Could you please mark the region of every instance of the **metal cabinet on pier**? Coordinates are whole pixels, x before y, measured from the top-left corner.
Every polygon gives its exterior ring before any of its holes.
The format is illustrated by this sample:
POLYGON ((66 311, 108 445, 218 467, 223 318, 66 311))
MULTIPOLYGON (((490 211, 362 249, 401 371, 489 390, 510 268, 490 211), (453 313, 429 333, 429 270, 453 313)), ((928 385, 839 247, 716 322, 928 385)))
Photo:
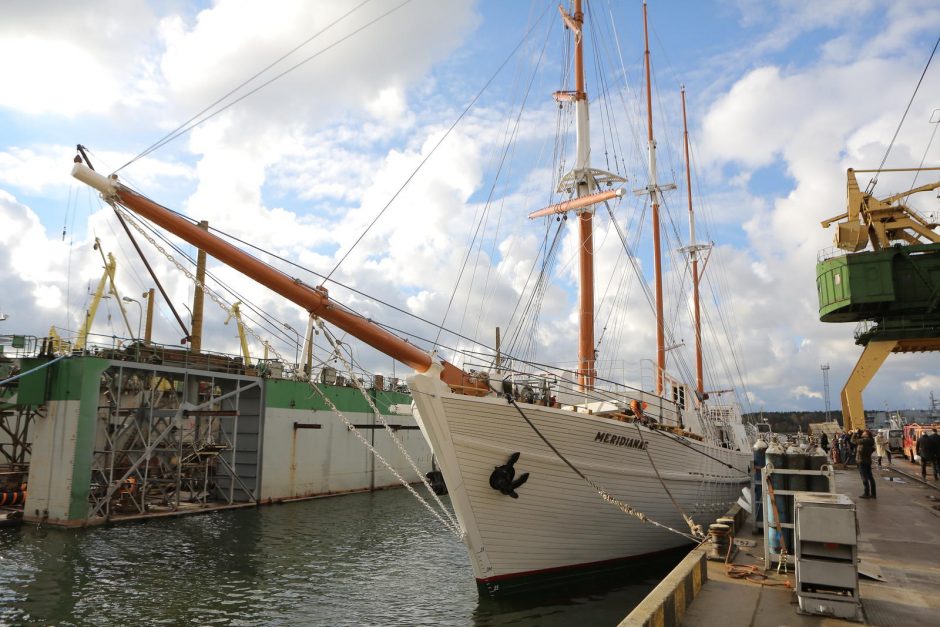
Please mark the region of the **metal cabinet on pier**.
POLYGON ((795 552, 793 538, 794 518, 794 496, 803 493, 835 493, 835 479, 832 467, 827 464, 816 470, 782 469, 775 467, 769 460, 761 471, 765 518, 764 541, 764 564, 767 569, 781 562, 781 554, 784 546, 790 561, 795 552))
POLYGON ((857 620, 862 618, 858 587, 857 550, 858 528, 854 501, 844 495, 819 493, 798 493, 794 495, 795 511, 795 556, 796 590, 800 612, 857 620))

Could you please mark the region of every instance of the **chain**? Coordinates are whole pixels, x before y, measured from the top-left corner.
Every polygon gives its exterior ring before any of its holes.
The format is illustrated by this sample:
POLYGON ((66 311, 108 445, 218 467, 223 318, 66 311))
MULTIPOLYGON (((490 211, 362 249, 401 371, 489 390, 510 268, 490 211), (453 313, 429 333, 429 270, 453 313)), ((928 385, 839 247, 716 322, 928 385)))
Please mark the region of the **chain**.
MULTIPOLYGON (((565 464, 591 487, 606 502, 616 507, 622 512, 639 520, 694 541, 698 542, 701 538, 673 528, 650 518, 644 513, 612 495, 585 475, 566 458, 541 432, 523 411, 510 394, 507 394, 506 399, 514 407, 529 426, 536 434, 565 464)), ((701 528, 697 526, 692 527, 693 535, 697 529, 701 533, 701 528)))
POLYGON ((337 358, 341 360, 345 369, 349 372, 353 381, 372 410, 411 467, 421 479, 425 487, 448 518, 453 526, 457 529, 458 523, 451 513, 444 505, 434 491, 426 477, 420 470, 406 449, 374 402, 372 398, 357 377, 352 376, 353 370, 352 364, 346 360, 339 346, 339 342, 334 339, 332 335, 319 318, 317 324, 332 347, 337 358))
POLYGON ((318 393, 342 420, 349 431, 353 433, 362 443, 399 481, 420 503, 452 533, 459 538, 463 536, 456 524, 442 517, 398 472, 365 438, 336 406, 328 396, 313 382, 309 381, 311 388, 318 393))
MULTIPOLYGON (((368 441, 337 407, 327 395, 312 381, 306 381, 315 393, 319 394, 344 423, 348 431, 352 432, 360 441, 398 480, 406 488, 415 496, 420 503, 452 533, 459 538, 463 536, 456 521, 440 500, 436 499, 449 518, 447 519, 441 516, 368 441)), ((115 210, 142 235, 163 255, 181 271, 197 288, 202 290, 227 313, 231 313, 231 309, 223 299, 210 288, 200 281, 149 234, 145 231, 131 215, 113 201, 108 201, 115 210)), ((266 343, 254 329, 243 324, 243 329, 262 344, 266 343)), ((430 490, 427 480, 423 476, 406 453, 408 460, 430 490)), ((268 343, 269 348, 279 360, 286 362, 282 355, 268 343)), ((389 428, 383 417, 382 422, 388 430, 389 428)), ((375 410, 377 415, 382 415, 375 410)))
POLYGON ((653 470, 663 489, 669 497, 673 504, 688 526, 691 534, 697 538, 704 538, 704 533, 701 525, 696 524, 692 517, 686 514, 685 512, 669 490, 665 482, 662 478, 657 468, 654 460, 641 430, 638 422, 634 422, 639 438, 647 455, 648 459, 653 470))

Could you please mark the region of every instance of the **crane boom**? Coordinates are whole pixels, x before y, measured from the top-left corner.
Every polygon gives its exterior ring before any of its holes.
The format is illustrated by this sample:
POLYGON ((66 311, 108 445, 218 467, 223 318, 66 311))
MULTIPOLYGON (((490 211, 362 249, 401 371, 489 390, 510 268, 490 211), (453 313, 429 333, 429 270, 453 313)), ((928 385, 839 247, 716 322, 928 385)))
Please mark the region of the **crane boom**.
MULTIPOLYGON (((327 290, 323 286, 314 287, 304 284, 300 279, 289 276, 170 211, 164 207, 128 188, 119 182, 116 173, 106 177, 76 161, 72 170, 72 176, 99 191, 107 202, 119 204, 167 230, 220 261, 302 307, 310 313, 319 317, 384 353, 422 373, 431 369, 436 362, 429 353, 390 333, 378 325, 330 300, 327 290)), ((473 394, 480 394, 489 392, 488 384, 443 360, 441 375, 442 380, 456 390, 473 394)))
MULTIPOLYGON (((937 225, 925 219, 913 209, 897 201, 920 192, 931 191, 940 187, 940 181, 927 184, 881 199, 875 198, 870 192, 862 192, 857 182, 856 173, 869 171, 847 169, 847 212, 821 222, 823 228, 827 228, 834 222, 846 220, 837 224, 834 242, 838 248, 851 252, 863 251, 870 243, 875 251, 886 249, 895 241, 904 241, 909 244, 940 243, 940 234, 937 230, 937 225)), ((890 171, 925 170, 934 170, 938 168, 919 168, 915 169, 895 169, 890 171)))

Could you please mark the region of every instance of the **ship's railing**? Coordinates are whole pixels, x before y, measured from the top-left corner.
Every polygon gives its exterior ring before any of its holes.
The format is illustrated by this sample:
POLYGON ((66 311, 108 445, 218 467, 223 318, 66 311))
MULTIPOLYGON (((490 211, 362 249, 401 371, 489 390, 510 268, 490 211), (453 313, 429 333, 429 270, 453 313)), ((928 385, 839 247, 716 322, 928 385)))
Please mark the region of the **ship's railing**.
POLYGON ((682 409, 677 404, 638 387, 605 379, 596 379, 594 388, 587 392, 579 388, 577 370, 561 367, 535 366, 531 364, 518 364, 512 361, 503 362, 501 371, 497 373, 492 370, 492 363, 464 364, 464 369, 470 372, 486 373, 490 380, 490 386, 496 393, 511 393, 517 401, 544 406, 575 406, 594 413, 617 413, 632 415, 634 401, 638 402, 640 410, 666 424, 679 424, 678 410, 682 409))
POLYGON ((408 388, 403 379, 357 371, 352 374, 339 372, 328 366, 315 367, 308 373, 302 364, 285 363, 279 359, 252 359, 250 364, 245 364, 242 355, 215 351, 192 352, 187 346, 144 341, 114 335, 90 334, 85 349, 75 350, 68 332, 63 330, 63 335, 41 338, 34 336, 18 334, 0 334, 0 357, 15 359, 45 355, 91 356, 114 360, 164 365, 183 368, 270 378, 310 381, 330 385, 354 387, 359 383, 370 389, 393 392, 408 393, 408 388))
POLYGON ((40 341, 36 336, 16 334, 2 334, 0 337, 0 356, 14 358, 34 356, 38 353, 40 341))

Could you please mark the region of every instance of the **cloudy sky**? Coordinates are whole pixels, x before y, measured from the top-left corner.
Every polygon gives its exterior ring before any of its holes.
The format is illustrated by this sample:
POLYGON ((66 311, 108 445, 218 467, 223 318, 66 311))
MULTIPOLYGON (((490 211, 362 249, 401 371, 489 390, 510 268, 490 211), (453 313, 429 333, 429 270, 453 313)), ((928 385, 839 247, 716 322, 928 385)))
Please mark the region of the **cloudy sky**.
MULTIPOLYGON (((75 333, 103 269, 95 238, 118 260, 117 289, 137 300, 152 283, 110 208, 69 174, 76 143, 87 147, 93 163, 165 205, 302 266, 277 265, 313 285, 332 271, 331 295, 369 316, 421 338, 435 339, 436 329, 404 315, 400 309, 491 346, 497 325, 516 339, 512 350, 544 362, 575 364, 577 310, 574 220, 564 225, 551 279, 540 301, 537 323, 520 327, 518 314, 536 285, 542 245, 560 223, 526 220, 526 213, 561 199, 551 192, 574 144, 555 133, 570 128, 549 95, 565 86, 564 39, 555 2, 440 0, 315 2, 300 0, 243 1, 39 0, 4 3, 0 34, 0 307, 2 333, 75 333), (178 129, 186 131, 145 156, 140 155, 178 129)), ((940 7, 936 2, 735 0, 653 2, 649 6, 660 182, 680 185, 663 199, 665 240, 670 251, 688 243, 679 88, 687 88, 698 240, 714 242, 703 289, 707 306, 720 304, 724 313, 706 313, 706 388, 739 390, 751 410, 823 409, 822 363, 829 363, 832 406, 862 349, 853 343, 854 324, 820 324, 815 286, 815 260, 833 237, 818 222, 844 212, 845 168, 903 167, 939 164, 940 149, 932 142, 940 107, 940 60, 931 63, 892 148, 888 150, 940 32, 940 7)), ((646 186, 641 2, 591 2, 588 67, 594 165, 627 175, 627 191, 646 186)), ((619 236, 602 211, 597 223, 600 370, 641 384, 655 351, 650 309, 639 286, 619 282, 619 272, 633 273, 619 236)), ((940 356, 892 356, 864 394, 868 409, 926 407, 930 391, 940 396, 940 356)), ((301 309, 211 262, 213 277, 270 317, 250 313, 255 330, 287 356, 294 355, 293 331, 306 323, 301 309)), ((670 370, 688 372, 693 337, 688 327, 688 271, 677 252, 668 254, 666 284, 683 292, 665 300, 671 332, 670 370)), ((649 276, 649 212, 644 199, 629 193, 613 209, 639 269, 649 276)), ((138 237, 185 319, 194 287, 165 256, 138 237)), ((236 353, 238 340, 222 309, 208 302, 205 348, 236 353)), ((128 336, 113 298, 103 302, 93 328, 100 343, 128 336)), ((875 195, 886 196, 933 179, 927 174, 881 175, 875 195)), ((154 339, 174 345, 182 335, 166 305, 158 305, 154 339)), ((403 374, 404 366, 356 345, 356 358, 372 371, 403 374)), ((940 209, 935 195, 926 193, 912 202, 926 214, 940 209)), ((127 310, 134 334, 140 311, 133 302, 127 310)), ((442 347, 458 342, 445 332, 442 347)))

